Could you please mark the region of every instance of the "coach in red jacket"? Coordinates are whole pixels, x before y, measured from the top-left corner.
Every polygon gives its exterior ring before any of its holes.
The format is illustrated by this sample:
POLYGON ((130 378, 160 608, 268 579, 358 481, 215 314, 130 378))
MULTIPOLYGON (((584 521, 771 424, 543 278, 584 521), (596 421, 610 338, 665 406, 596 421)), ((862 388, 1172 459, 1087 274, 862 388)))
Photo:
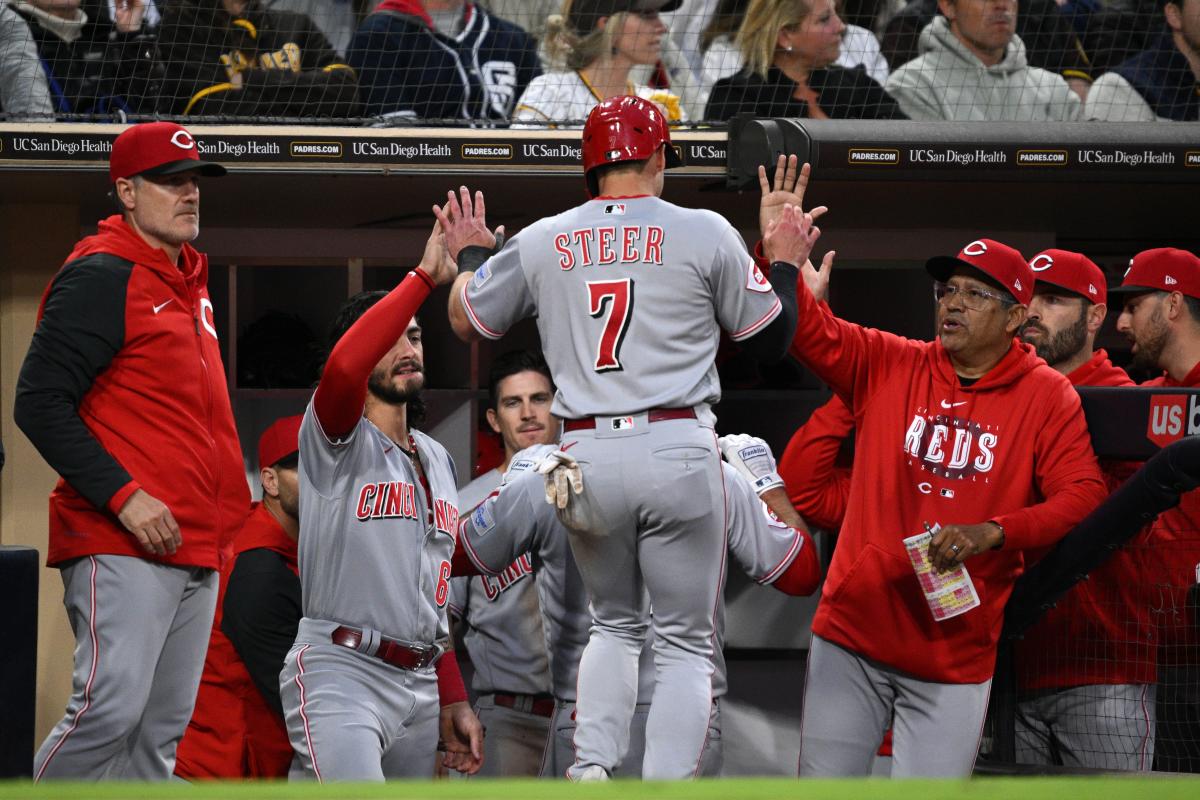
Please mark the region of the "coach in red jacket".
MULTIPOLYGON (((1150 770, 1154 753, 1155 634, 1149 611, 1156 598, 1147 597, 1148 532, 1143 533, 1078 584, 1027 632, 1016 648, 1018 685, 1021 695, 1016 716, 1016 755, 1019 763, 1076 766, 1126 771, 1150 770)), ((1035 294, 1021 335, 1052 368, 1065 375, 1074 386, 1132 386, 1134 381, 1110 361, 1104 349, 1094 349, 1094 341, 1107 313, 1107 291, 1103 272, 1083 254, 1047 249, 1029 261, 1036 277, 1035 294)), ((1115 489, 1138 465, 1105 462, 1102 466, 1109 486, 1115 489)))
MULTIPOLYGON (((814 622, 803 709, 800 772, 802 776, 866 775, 888 723, 894 724, 893 776, 965 776, 972 770, 984 717, 1005 601, 1023 567, 1022 549, 1048 545, 1067 531, 1105 497, 1105 487, 1091 447, 1078 397, 1068 381, 1015 339, 1033 292, 1034 275, 1018 251, 984 238, 970 243, 955 257, 932 258, 926 265, 936 282, 938 340, 924 343, 852 324, 821 311, 807 285, 799 290, 800 321, 791 352, 833 387, 854 413, 859 430, 846 514, 814 622), (932 564, 942 570, 965 562, 982 605, 939 622, 934 618, 901 540, 924 531, 926 524, 943 526, 928 548, 932 564)), ((803 282, 818 286, 828 280, 829 260, 819 272, 806 264, 803 282)))
POLYGON ((301 618, 301 591, 297 561, 299 521, 298 436, 302 415, 278 418, 260 437, 258 451, 262 497, 233 541, 231 553, 222 559, 217 609, 194 711, 178 750, 175 775, 188 780, 212 778, 286 778, 292 757, 279 695, 279 675, 301 618))
POLYGON ((80 241, 43 296, 33 339, 19 377, 15 408, 17 423, 61 478, 51 496, 48 565, 61 569, 67 610, 76 638, 73 690, 65 714, 38 751, 34 765, 35 778, 167 780, 173 771, 176 747, 192 711, 216 599, 218 549, 240 527, 249 509, 249 495, 207 288, 207 261, 189 244, 199 233, 199 175, 223 175, 223 167, 199 161, 197 144, 187 130, 171 123, 151 123, 128 128, 114 143, 109 163, 114 195, 124 213, 100 221, 98 233, 80 241))
MULTIPOLYGON (((1200 733, 1200 704, 1196 692, 1196 675, 1200 667, 1200 624, 1195 613, 1200 571, 1200 490, 1184 494, 1178 507, 1161 514, 1152 524, 1153 584, 1159 590, 1160 632, 1158 697, 1158 728, 1155 757, 1155 770, 1200 772, 1200 753, 1196 743, 1200 733)), ((1156 248, 1136 254, 1118 290, 1125 302, 1116 327, 1131 340, 1135 366, 1162 372, 1143 386, 1200 388, 1200 257, 1177 248, 1156 248)), ((1196 431, 1200 410, 1186 399, 1161 398, 1166 401, 1152 412, 1151 430, 1160 446, 1196 431)))

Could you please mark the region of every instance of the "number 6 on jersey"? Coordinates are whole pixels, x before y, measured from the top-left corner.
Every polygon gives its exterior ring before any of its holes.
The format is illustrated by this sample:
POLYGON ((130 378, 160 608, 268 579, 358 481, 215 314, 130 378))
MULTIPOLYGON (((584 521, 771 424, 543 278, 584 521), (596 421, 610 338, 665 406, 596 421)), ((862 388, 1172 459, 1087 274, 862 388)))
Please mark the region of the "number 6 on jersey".
POLYGON ((586 283, 589 296, 589 313, 594 318, 598 318, 607 311, 607 316, 597 348, 597 355, 594 367, 595 372, 603 372, 623 369, 619 359, 620 350, 632 315, 634 285, 632 279, 626 278, 618 280, 590 281, 586 283))

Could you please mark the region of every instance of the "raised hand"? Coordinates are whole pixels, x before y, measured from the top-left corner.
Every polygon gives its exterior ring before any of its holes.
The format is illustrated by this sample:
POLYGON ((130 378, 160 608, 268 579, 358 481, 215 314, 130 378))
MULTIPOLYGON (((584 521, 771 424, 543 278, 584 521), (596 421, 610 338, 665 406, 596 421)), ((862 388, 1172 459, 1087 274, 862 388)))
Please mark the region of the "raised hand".
POLYGON ((763 249, 768 262, 782 261, 799 267, 807 261, 813 246, 820 235, 820 230, 814 223, 812 215, 804 213, 799 206, 785 205, 763 233, 763 249))
POLYGON ((467 246, 479 246, 490 250, 496 247, 497 241, 496 233, 490 230, 487 225, 484 195, 481 191, 476 191, 473 200, 470 190, 465 186, 460 186, 458 194, 453 191, 448 192, 445 206, 434 206, 433 211, 446 237, 446 244, 451 258, 457 261, 460 251, 467 246))
POLYGON ((451 282, 458 275, 458 268, 456 262, 450 257, 447 249, 445 236, 439 223, 435 223, 433 227, 418 268, 427 274, 434 283, 438 285, 451 282))
POLYGON ((805 284, 817 302, 828 302, 828 291, 831 273, 836 251, 828 251, 823 258, 819 269, 813 266, 811 260, 807 260, 800 268, 801 276, 805 284))
MULTIPOLYGON (((784 207, 790 205, 803 209, 803 201, 808 185, 810 173, 810 166, 807 162, 798 168, 798 160, 795 155, 785 156, 781 154, 777 162, 773 183, 768 181, 765 167, 759 165, 758 174, 761 192, 760 207, 760 233, 764 236, 769 225, 777 218, 784 207)), ((812 210, 810 214, 815 221, 828 210, 822 206, 812 210)))

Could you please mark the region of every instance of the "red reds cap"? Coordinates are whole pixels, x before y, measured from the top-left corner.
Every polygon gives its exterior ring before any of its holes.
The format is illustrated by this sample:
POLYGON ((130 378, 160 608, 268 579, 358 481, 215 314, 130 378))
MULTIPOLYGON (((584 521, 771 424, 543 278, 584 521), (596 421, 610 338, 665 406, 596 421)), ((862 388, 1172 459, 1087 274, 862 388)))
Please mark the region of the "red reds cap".
POLYGON ((990 239, 978 239, 962 248, 957 257, 939 256, 929 259, 926 263, 927 271, 937 280, 945 282, 956 268, 963 266, 974 268, 996 281, 1014 296, 1018 303, 1028 305, 1032 298, 1034 279, 1034 274, 1022 254, 1014 248, 990 239))
POLYGON ((1113 293, 1134 293, 1152 291, 1180 292, 1191 297, 1200 298, 1200 258, 1188 251, 1174 248, 1157 248, 1144 251, 1134 256, 1120 286, 1112 289, 1113 293))
POLYGON ((1079 253, 1056 249, 1048 249, 1039 253, 1029 262, 1029 266, 1034 273, 1035 283, 1045 284, 1064 289, 1079 295, 1095 304, 1107 304, 1107 293, 1105 276, 1098 266, 1084 255, 1079 253))
POLYGON ((218 164, 201 161, 195 139, 186 129, 177 124, 163 121, 134 125, 122 132, 114 142, 110 156, 110 182, 115 183, 118 178, 130 178, 136 175, 164 175, 195 170, 206 176, 218 177, 226 174, 226 169, 218 164))
POLYGON ((303 415, 296 415, 277 419, 261 436, 258 443, 258 461, 260 469, 269 467, 298 451, 298 436, 303 415))

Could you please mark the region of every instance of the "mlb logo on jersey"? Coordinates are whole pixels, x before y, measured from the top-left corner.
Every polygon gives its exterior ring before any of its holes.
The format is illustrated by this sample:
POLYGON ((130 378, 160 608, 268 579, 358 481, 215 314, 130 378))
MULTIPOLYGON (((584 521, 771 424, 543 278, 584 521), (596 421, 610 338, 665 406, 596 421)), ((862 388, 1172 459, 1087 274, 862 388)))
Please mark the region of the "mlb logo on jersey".
POLYGON ((490 277, 490 265, 486 262, 475 271, 473 281, 476 288, 483 286, 490 277))
POLYGON ((611 419, 611 429, 614 431, 628 430, 634 428, 635 422, 633 417, 618 417, 611 419))
POLYGON ((481 536, 491 531, 496 526, 496 521, 489 502, 486 501, 478 506, 471 514, 471 520, 477 534, 481 536))
POLYGON ((605 206, 604 213, 608 215, 624 215, 626 212, 626 206, 622 202, 617 204, 610 204, 605 206))

